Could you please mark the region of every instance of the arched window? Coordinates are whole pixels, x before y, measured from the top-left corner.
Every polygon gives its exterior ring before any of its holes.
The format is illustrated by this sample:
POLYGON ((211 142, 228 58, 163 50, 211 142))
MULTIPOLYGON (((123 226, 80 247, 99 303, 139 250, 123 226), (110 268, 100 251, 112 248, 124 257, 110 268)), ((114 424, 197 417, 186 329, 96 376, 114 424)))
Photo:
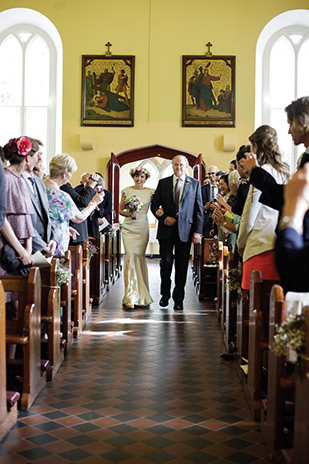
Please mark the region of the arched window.
POLYGON ((47 164, 50 157, 57 153, 61 152, 62 124, 62 46, 60 37, 54 25, 44 16, 36 11, 22 8, 15 8, 0 12, 0 145, 6 143, 10 138, 25 135, 41 140, 44 145, 45 164, 47 164))
POLYGON ((280 149, 285 161, 290 165, 292 171, 294 171, 298 156, 304 151, 303 146, 295 147, 288 131, 286 115, 284 108, 295 99, 309 94, 309 82, 308 78, 309 70, 309 10, 292 10, 278 15, 267 24, 260 35, 257 43, 256 62, 256 128, 262 124, 268 124, 275 128, 278 134, 280 149))

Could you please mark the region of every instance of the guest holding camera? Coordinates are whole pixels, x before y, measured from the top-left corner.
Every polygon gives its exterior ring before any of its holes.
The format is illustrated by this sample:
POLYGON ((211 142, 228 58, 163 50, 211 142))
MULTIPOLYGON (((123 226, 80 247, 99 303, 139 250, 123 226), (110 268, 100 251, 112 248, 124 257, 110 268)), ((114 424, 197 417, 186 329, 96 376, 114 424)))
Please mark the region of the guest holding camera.
MULTIPOLYGON (((61 154, 53 157, 49 165, 50 171, 50 175, 45 181, 46 188, 50 207, 54 217, 56 226, 55 230, 57 242, 56 256, 63 256, 68 248, 70 237, 70 228, 69 224, 71 220, 75 224, 79 224, 85 221, 103 199, 103 194, 94 193, 91 200, 82 211, 79 210, 71 196, 61 188, 70 180, 72 175, 77 169, 75 160, 69 154, 61 154)), ((92 182, 96 183, 96 179, 92 178, 92 182)))

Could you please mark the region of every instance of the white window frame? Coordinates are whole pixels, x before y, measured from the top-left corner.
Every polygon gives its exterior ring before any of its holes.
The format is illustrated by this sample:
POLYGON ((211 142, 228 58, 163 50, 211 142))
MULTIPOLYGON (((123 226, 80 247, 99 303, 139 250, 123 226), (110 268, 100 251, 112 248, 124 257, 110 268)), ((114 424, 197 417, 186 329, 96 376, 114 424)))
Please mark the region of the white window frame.
MULTIPOLYGON (((269 65, 271 49, 278 39, 283 36, 287 37, 293 34, 302 34, 309 37, 309 10, 299 9, 284 12, 271 20, 263 29, 258 39, 256 49, 256 84, 255 88, 256 92, 255 107, 255 126, 257 127, 263 124, 270 124, 269 89, 270 76, 269 73, 269 65)), ((295 86, 294 91, 295 99, 304 95, 297 95, 297 60, 299 45, 295 45, 290 41, 295 53, 295 86)), ((303 147, 298 148, 291 142, 292 146, 291 169, 294 171, 299 152, 303 152, 303 147)))
POLYGON ((0 44, 11 34, 15 36, 19 33, 24 32, 30 32, 33 36, 38 35, 45 41, 49 49, 50 57, 50 83, 49 90, 48 121, 46 150, 46 161, 48 166, 51 157, 58 153, 62 153, 62 89, 63 67, 63 50, 62 43, 59 32, 49 19, 40 13, 34 10, 23 8, 14 8, 0 12, 0 44))

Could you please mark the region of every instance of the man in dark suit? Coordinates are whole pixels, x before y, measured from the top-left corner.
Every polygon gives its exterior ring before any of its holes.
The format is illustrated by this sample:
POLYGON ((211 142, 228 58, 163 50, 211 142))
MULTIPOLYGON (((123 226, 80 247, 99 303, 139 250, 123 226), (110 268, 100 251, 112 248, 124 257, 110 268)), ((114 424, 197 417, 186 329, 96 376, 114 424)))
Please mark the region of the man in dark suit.
POLYGON ((216 176, 218 172, 218 168, 215 166, 209 166, 208 173, 208 177, 210 181, 208 184, 202 186, 201 191, 202 198, 204 207, 204 212, 203 235, 210 237, 210 233, 213 228, 213 220, 212 215, 214 208, 215 210, 215 205, 214 200, 216 200, 216 196, 218 192, 218 186, 216 180, 216 176))
MULTIPOLYGON (((95 195, 96 193, 94 189, 96 187, 98 179, 98 175, 95 173, 87 173, 83 176, 87 177, 83 186, 84 187, 80 193, 76 192, 70 183, 66 183, 59 188, 69 194, 79 210, 83 210, 89 203, 95 195)), ((87 220, 77 224, 70 221, 70 225, 77 233, 77 237, 71 236, 70 245, 82 245, 83 247, 84 242, 88 240, 88 233, 87 220)))
POLYGON ((50 213, 46 191, 45 184, 40 178, 33 174, 33 169, 38 162, 42 160, 41 155, 42 155, 41 150, 42 143, 35 139, 28 137, 32 144, 33 149, 37 149, 33 155, 28 154, 26 157, 26 162, 25 169, 21 176, 26 184, 33 207, 33 213, 31 216, 35 235, 32 238, 32 252, 40 251, 44 253, 47 258, 54 254, 57 244, 57 243, 54 239, 54 221, 53 217, 50 213))
POLYGON ((183 310, 183 302, 185 294, 185 288, 191 243, 200 243, 203 226, 203 206, 199 181, 186 175, 186 171, 188 164, 187 159, 183 156, 176 156, 172 162, 174 175, 160 180, 157 188, 154 194, 151 205, 151 211, 155 215, 159 222, 157 236, 160 246, 161 293, 160 306, 167 307, 171 293, 171 274, 173 263, 173 250, 175 247, 175 286, 173 292, 174 310, 183 310))

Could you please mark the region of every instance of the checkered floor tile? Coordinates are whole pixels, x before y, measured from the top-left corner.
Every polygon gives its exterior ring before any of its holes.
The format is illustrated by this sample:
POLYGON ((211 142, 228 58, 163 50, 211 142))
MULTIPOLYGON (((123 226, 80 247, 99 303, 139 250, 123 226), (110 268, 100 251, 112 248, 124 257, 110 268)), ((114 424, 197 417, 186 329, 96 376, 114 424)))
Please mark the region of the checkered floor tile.
POLYGON ((83 332, 73 345, 54 381, 47 384, 29 412, 20 412, 18 422, 0 445, 0 464, 65 464, 69 463, 88 464, 107 464, 111 463, 144 464, 267 463, 267 453, 259 426, 252 419, 233 364, 220 358, 223 348, 220 329, 212 301, 198 301, 189 271, 183 313, 172 310, 172 299, 168 308, 159 308, 159 267, 157 259, 149 259, 148 263, 151 280, 151 293, 155 302, 147 309, 138 308, 133 311, 125 311, 122 306, 123 286, 122 277, 113 287, 105 298, 101 307, 95 309, 83 332))

